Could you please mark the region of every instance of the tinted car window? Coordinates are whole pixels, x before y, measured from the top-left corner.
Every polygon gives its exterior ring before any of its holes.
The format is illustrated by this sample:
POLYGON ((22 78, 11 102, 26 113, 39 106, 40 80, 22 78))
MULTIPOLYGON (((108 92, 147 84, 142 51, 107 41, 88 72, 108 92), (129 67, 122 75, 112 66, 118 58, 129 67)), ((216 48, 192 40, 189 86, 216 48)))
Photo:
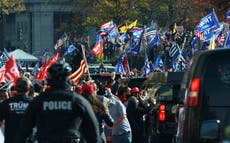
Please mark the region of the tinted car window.
POLYGON ((229 106, 230 104, 229 100, 230 100, 229 92, 230 90, 230 56, 222 54, 223 55, 216 55, 212 56, 209 58, 205 73, 204 80, 204 93, 207 100, 208 105, 213 106, 229 106))
POLYGON ((173 97, 173 88, 172 87, 167 85, 164 85, 160 87, 159 90, 159 100, 162 101, 172 101, 173 97))

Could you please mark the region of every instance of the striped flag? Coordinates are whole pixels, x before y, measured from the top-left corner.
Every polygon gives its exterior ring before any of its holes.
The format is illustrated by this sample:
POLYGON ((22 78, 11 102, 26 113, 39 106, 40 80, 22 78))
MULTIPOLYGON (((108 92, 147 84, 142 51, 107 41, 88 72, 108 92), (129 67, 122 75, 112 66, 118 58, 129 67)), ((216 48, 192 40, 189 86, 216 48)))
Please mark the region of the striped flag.
POLYGON ((0 67, 4 67, 2 66, 6 65, 7 61, 10 59, 10 55, 8 53, 5 48, 4 48, 2 52, 2 54, 0 58, 0 67))
POLYGON ((110 21, 105 23, 100 26, 100 29, 110 29, 114 24, 112 20, 110 21))
POLYGON ((70 81, 71 81, 75 84, 79 83, 78 82, 84 74, 88 71, 88 67, 86 58, 85 57, 85 52, 84 47, 82 44, 80 50, 82 51, 78 54, 78 58, 80 58, 76 61, 79 61, 75 64, 77 64, 76 71, 72 73, 69 77, 70 81))
POLYGON ((78 82, 80 79, 88 70, 86 61, 83 59, 82 59, 80 63, 80 67, 73 73, 69 76, 69 79, 74 83, 78 83, 78 82))
POLYGON ((189 63, 189 62, 186 58, 186 54, 183 50, 181 54, 180 52, 180 54, 176 60, 175 59, 176 64, 175 62, 176 66, 175 64, 175 69, 173 70, 178 71, 184 71, 188 69, 189 63))
POLYGON ((142 37, 142 38, 146 40, 147 44, 149 44, 154 38, 157 32, 157 28, 147 28, 145 31, 145 32, 142 37))
POLYGON ((177 44, 173 44, 170 48, 169 51, 169 55, 174 59, 176 59, 179 55, 180 54, 179 47, 177 44))

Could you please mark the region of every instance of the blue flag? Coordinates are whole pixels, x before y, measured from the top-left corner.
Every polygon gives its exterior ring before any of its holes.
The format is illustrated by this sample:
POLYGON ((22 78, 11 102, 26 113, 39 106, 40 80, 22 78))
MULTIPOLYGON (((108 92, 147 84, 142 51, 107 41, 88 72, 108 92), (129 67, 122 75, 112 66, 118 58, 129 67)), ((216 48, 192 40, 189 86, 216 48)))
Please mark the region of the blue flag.
POLYGON ((230 20, 230 11, 229 9, 226 13, 226 19, 229 20, 230 20))
POLYGON ((124 41, 129 38, 128 34, 126 32, 124 33, 123 34, 119 36, 119 38, 122 42, 126 42, 124 41))
POLYGON ((75 50, 77 49, 72 43, 67 49, 63 55, 64 56, 65 56, 71 53, 75 50))
POLYGON ((10 56, 6 49, 4 48, 2 53, 6 58, 8 61, 10 58, 10 56))
POLYGON ((157 32, 157 28, 148 28, 144 31, 146 32, 143 34, 144 39, 146 39, 147 44, 150 44, 153 39, 154 39, 157 32))
POLYGON ((115 72, 118 73, 125 75, 126 74, 123 66, 124 57, 124 53, 122 53, 117 61, 117 63, 115 67, 115 72))
POLYGON ((140 50, 141 38, 144 31, 144 29, 142 28, 134 27, 131 32, 133 32, 132 37, 129 48, 126 49, 126 53, 136 55, 138 55, 140 50))
POLYGON ((155 36, 149 45, 148 49, 153 49, 151 48, 157 47, 161 45, 161 41, 158 33, 157 32, 155 36))
POLYGON ((114 26, 109 32, 107 37, 108 41, 112 42, 114 44, 115 43, 115 39, 119 36, 119 31, 116 25, 114 25, 114 26))
POLYGON ((160 55, 158 54, 156 59, 153 65, 154 69, 154 71, 161 71, 161 72, 165 71, 164 66, 163 60, 162 60, 160 55))
POLYGON ((34 67, 31 73, 34 75, 36 75, 36 74, 39 70, 39 62, 37 62, 34 67))
POLYGON ((212 32, 220 27, 218 20, 216 16, 215 12, 212 12, 210 13, 201 19, 199 23, 195 28, 194 31, 195 29, 195 35, 199 37, 202 41, 209 41, 212 37, 212 32))
POLYGON ((225 45, 224 43, 225 47, 230 48, 230 34, 229 32, 225 41, 225 45))

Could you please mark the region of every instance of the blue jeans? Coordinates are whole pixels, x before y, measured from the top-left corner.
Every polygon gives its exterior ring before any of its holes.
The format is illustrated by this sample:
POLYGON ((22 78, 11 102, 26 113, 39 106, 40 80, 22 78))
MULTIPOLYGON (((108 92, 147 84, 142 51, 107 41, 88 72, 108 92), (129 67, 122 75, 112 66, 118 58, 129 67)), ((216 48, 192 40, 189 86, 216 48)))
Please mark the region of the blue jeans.
POLYGON ((110 143, 131 143, 132 141, 132 136, 131 132, 126 132, 126 133, 119 135, 113 135, 112 138, 112 142, 110 143))

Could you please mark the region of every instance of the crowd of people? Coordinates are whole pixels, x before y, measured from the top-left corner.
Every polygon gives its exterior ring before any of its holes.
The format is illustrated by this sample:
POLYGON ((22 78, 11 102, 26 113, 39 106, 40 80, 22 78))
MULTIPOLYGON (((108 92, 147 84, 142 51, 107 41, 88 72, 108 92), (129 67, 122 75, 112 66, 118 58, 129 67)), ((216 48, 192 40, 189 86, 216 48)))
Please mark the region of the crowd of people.
POLYGON ((156 97, 147 95, 146 91, 141 91, 138 87, 130 88, 119 80, 115 80, 115 73, 111 73, 111 79, 106 82, 96 82, 89 77, 87 77, 76 85, 72 84, 68 77, 72 69, 68 63, 61 61, 55 63, 47 70, 48 76, 46 81, 40 82, 34 81, 29 73, 24 73, 16 82, 9 90, 9 85, 5 83, 1 83, 0 88, 0 113, 1 129, 5 139, 4 143, 24 143, 25 141, 29 142, 48 143, 82 143, 86 142, 91 143, 141 143, 139 142, 149 143, 148 136, 151 136, 150 126, 148 120, 150 116, 154 116, 157 106, 156 101, 156 97))

